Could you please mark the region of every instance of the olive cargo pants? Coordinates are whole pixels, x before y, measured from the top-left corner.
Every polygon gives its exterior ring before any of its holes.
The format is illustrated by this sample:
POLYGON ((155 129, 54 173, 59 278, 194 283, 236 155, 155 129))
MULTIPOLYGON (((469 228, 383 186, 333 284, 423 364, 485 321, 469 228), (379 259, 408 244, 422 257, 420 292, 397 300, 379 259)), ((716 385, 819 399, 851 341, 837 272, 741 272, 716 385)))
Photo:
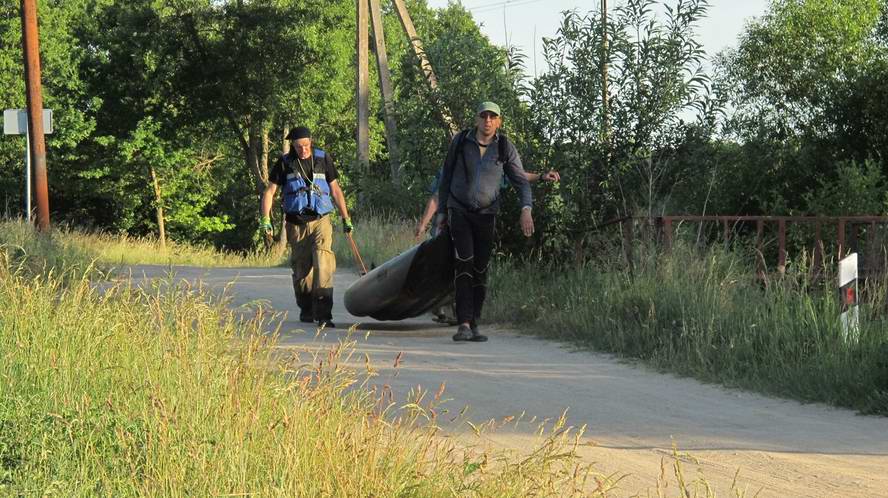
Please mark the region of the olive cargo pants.
POLYGON ((333 277, 336 267, 335 255, 332 250, 332 225, 330 217, 325 215, 316 220, 298 224, 287 223, 286 227, 288 241, 291 247, 290 260, 295 297, 300 310, 300 320, 307 321, 332 320, 333 277))

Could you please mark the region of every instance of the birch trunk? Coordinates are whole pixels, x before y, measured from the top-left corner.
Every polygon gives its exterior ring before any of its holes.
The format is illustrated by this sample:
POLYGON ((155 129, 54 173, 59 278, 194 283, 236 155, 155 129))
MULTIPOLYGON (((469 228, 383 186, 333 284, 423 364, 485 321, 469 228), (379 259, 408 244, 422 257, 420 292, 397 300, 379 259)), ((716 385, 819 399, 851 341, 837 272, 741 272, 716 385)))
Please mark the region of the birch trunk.
POLYGON ((158 238, 161 250, 166 250, 165 222, 162 201, 162 194, 155 168, 153 166, 149 166, 150 175, 152 180, 155 197, 156 218, 158 227, 158 238))

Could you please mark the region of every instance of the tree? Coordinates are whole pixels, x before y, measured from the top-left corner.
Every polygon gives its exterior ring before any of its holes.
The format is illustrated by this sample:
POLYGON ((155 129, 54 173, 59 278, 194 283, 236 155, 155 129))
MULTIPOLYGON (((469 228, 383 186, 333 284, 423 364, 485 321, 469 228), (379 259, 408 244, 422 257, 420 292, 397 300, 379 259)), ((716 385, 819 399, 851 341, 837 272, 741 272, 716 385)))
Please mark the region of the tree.
MULTIPOLYGON (((437 91, 430 89, 417 59, 393 14, 389 16, 389 34, 397 32, 399 36, 387 36, 391 58, 397 104, 397 125, 400 133, 409 139, 401 142, 402 161, 404 165, 404 185, 395 192, 387 185, 379 185, 371 178, 361 178, 359 189, 380 191, 391 199, 390 206, 402 210, 404 191, 411 193, 416 212, 422 207, 422 199, 428 195, 426 188, 434 174, 442 165, 451 136, 449 126, 442 117, 442 110, 446 110, 460 128, 472 126, 475 108, 478 102, 486 99, 497 101, 504 110, 506 133, 522 134, 521 116, 526 110, 515 88, 516 76, 509 71, 510 58, 507 50, 493 45, 481 32, 469 13, 460 4, 451 4, 446 9, 430 10, 424 1, 408 2, 408 7, 428 58, 437 76, 437 91)), ((515 139, 519 145, 524 141, 515 139)))
POLYGON ((870 158, 881 158, 886 146, 878 127, 888 119, 882 99, 881 79, 884 75, 885 45, 879 43, 878 28, 885 6, 883 0, 851 0, 843 2, 824 0, 779 0, 772 3, 766 15, 746 27, 737 49, 721 55, 719 62, 724 79, 719 85, 735 110, 725 124, 725 135, 743 144, 738 162, 746 169, 742 176, 750 180, 750 194, 757 209, 771 213, 818 212, 824 204, 810 197, 813 191, 830 191, 821 187, 839 181, 840 165, 850 160, 862 163, 870 158))
POLYGON ((656 2, 652 0, 631 0, 610 14, 606 33, 599 13, 580 14, 567 11, 556 37, 544 40, 544 55, 549 69, 533 82, 531 93, 532 110, 542 135, 549 138, 543 145, 550 163, 564 170, 563 211, 558 221, 565 228, 549 235, 565 247, 568 241, 579 242, 595 223, 620 215, 630 215, 642 209, 649 215, 666 210, 673 186, 691 176, 682 163, 674 160, 688 139, 707 140, 719 106, 710 93, 709 79, 702 69, 705 55, 695 36, 695 25, 706 13, 707 1, 681 0, 673 2, 656 2), (600 76, 605 65, 609 79, 608 116, 604 116, 600 76), (608 50, 604 54, 601 48, 604 35, 608 37, 608 50), (609 135, 602 132, 606 118, 610 125, 609 135), (696 116, 696 122, 686 123, 687 116, 696 116), (661 17, 655 13, 658 6, 665 12, 661 17))
POLYGON ((778 133, 808 133, 815 137, 831 134, 835 129, 827 112, 837 93, 874 54, 873 31, 880 17, 882 5, 881 0, 852 0, 840 2, 829 0, 779 0, 773 2, 767 14, 757 21, 750 24, 740 38, 738 49, 728 52, 723 61, 729 77, 735 84, 731 102, 737 106, 741 116, 749 116, 778 133))

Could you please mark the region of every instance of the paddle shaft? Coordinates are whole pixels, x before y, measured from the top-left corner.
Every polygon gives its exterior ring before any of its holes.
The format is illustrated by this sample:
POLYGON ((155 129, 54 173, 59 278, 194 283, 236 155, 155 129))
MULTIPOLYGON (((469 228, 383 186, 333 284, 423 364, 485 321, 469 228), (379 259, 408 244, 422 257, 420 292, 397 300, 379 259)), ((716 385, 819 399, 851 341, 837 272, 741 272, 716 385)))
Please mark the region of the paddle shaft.
POLYGON ((361 275, 367 274, 367 269, 361 257, 356 244, 351 233, 350 232, 346 234, 352 253, 361 270, 361 275))

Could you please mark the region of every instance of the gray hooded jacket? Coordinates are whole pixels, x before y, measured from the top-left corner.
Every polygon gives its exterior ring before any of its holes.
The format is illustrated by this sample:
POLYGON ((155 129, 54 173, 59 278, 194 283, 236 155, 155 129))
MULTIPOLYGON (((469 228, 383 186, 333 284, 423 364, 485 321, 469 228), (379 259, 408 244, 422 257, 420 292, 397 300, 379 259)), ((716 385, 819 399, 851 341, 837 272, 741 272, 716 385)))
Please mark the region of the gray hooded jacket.
POLYGON ((438 212, 442 213, 451 208, 486 214, 494 214, 498 211, 500 191, 504 175, 519 192, 522 206, 532 206, 532 194, 517 150, 510 140, 506 142, 504 159, 499 157, 499 140, 505 139, 498 132, 488 146, 482 159, 475 135, 475 128, 466 132, 462 132, 452 140, 445 161, 438 191, 438 212), (457 150, 462 135, 461 150, 457 150))

